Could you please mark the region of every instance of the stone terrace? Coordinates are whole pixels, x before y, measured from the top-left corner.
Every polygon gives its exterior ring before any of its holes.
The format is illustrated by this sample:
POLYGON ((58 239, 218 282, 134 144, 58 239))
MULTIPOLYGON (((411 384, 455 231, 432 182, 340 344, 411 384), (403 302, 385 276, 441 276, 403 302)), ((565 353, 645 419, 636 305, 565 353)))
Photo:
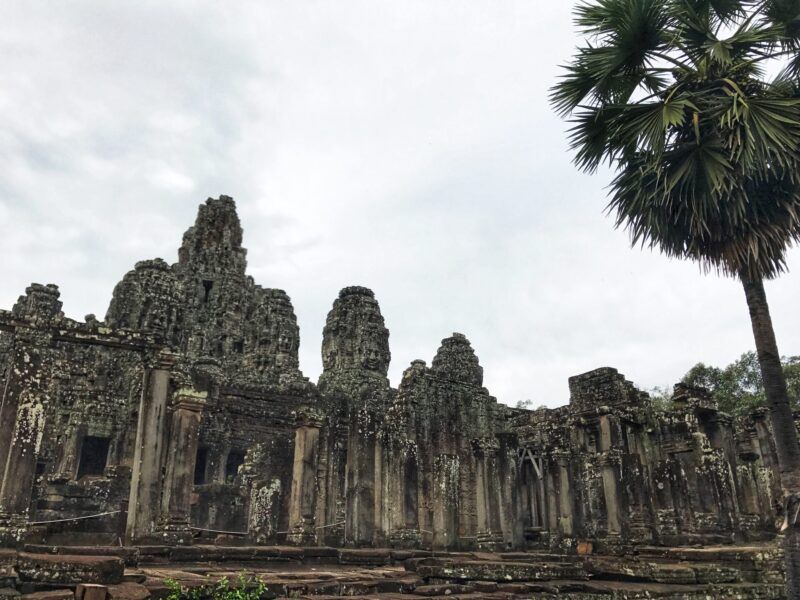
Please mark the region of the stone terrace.
POLYGON ((429 597, 514 599, 519 598, 625 599, 652 598, 672 599, 715 598, 754 599, 783 598, 782 554, 772 545, 680 549, 645 548, 635 557, 573 556, 526 552, 490 553, 485 552, 439 553, 416 550, 308 548, 274 546, 240 547, 198 546, 180 548, 163 546, 105 549, 106 557, 78 555, 74 552, 96 552, 99 548, 29 547, 30 552, 0 554, 4 586, 0 598, 23 598, 53 600, 70 598, 74 592, 85 593, 83 583, 92 583, 92 600, 140 600, 164 598, 169 592, 165 580, 172 579, 188 590, 208 586, 225 577, 232 581, 241 575, 259 577, 265 582, 267 591, 263 598, 316 598, 358 596, 368 598, 416 598, 429 597))

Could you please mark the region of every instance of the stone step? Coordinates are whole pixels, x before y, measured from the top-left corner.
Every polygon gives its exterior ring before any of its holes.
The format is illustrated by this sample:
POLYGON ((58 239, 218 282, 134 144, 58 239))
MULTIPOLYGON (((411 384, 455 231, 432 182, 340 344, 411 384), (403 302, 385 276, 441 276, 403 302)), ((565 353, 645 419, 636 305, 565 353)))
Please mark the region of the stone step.
MULTIPOLYGON (((729 598, 733 600, 776 600, 783 597, 783 586, 779 584, 727 583, 675 583, 681 577, 673 577, 671 582, 598 580, 584 571, 580 578, 564 576, 565 567, 575 567, 580 565, 535 565, 531 563, 510 563, 506 561, 448 561, 444 559, 426 559, 430 564, 419 565, 417 573, 404 571, 396 566, 387 567, 336 565, 319 568, 287 563, 247 567, 247 574, 264 577, 269 594, 278 597, 299 597, 320 600, 328 598, 357 597, 390 600, 434 598, 465 599, 479 598, 505 600, 564 597, 573 600, 643 600, 648 597, 663 600, 707 600, 711 598, 729 598), (465 579, 461 570, 448 580, 436 577, 423 578, 420 570, 438 568, 437 575, 443 575, 446 569, 468 569, 481 579, 465 579), (545 569, 552 569, 549 580, 541 578, 545 569), (530 569, 538 569, 533 577, 530 569), (485 570, 491 569, 491 579, 485 570)), ((204 569, 199 565, 175 566, 163 568, 144 568, 148 578, 146 585, 154 600, 163 599, 168 591, 162 582, 165 577, 177 579, 185 587, 190 588, 215 582, 223 576, 232 579, 239 575, 234 564, 227 570, 204 569)), ((679 573, 685 573, 683 564, 673 564, 679 573)), ((669 571, 664 565, 659 565, 660 570, 669 571)))
POLYGON ((474 586, 459 584, 440 584, 438 585, 427 585, 417 586, 413 591, 413 595, 424 596, 449 596, 455 594, 462 594, 471 593, 478 590, 474 586))
POLYGON ((636 581, 660 583, 692 584, 715 583, 733 583, 742 581, 737 569, 716 564, 668 563, 605 557, 593 557, 583 562, 583 566, 593 579, 599 579, 621 581, 636 581))
POLYGON ((139 547, 123 546, 53 546, 41 544, 26 544, 23 549, 27 552, 37 554, 46 554, 96 556, 115 556, 121 558, 126 566, 133 566, 139 563, 139 547))
POLYGON ((117 557, 70 555, 36 554, 23 552, 18 555, 16 564, 17 572, 21 581, 76 585, 82 583, 113 584, 121 583, 124 570, 123 561, 117 557))
POLYGON ((459 580, 477 580, 503 582, 545 581, 556 579, 578 579, 589 578, 587 574, 580 564, 558 563, 539 563, 492 561, 456 561, 448 559, 426 559, 416 566, 416 571, 419 576, 426 579, 459 580))
POLYGON ((20 596, 20 600, 75 600, 73 591, 70 589, 61 589, 57 590, 51 590, 34 592, 20 596))

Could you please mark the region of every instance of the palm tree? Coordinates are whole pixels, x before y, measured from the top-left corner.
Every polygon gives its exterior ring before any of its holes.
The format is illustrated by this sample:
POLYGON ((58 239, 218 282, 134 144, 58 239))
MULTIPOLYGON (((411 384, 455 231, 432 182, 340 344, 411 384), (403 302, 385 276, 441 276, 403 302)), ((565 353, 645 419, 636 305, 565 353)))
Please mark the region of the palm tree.
POLYGON ((800 0, 586 0, 575 8, 576 25, 587 38, 552 90, 551 101, 557 112, 571 119, 570 140, 578 167, 591 173, 605 161, 617 171, 610 187, 609 211, 616 215, 616 226, 629 230, 633 244, 657 248, 668 256, 694 260, 704 269, 739 278, 744 288, 779 457, 786 512, 786 560, 790 597, 800 597, 800 450, 763 283, 785 271, 787 249, 800 239, 800 0), (771 80, 765 74, 778 71, 771 80))

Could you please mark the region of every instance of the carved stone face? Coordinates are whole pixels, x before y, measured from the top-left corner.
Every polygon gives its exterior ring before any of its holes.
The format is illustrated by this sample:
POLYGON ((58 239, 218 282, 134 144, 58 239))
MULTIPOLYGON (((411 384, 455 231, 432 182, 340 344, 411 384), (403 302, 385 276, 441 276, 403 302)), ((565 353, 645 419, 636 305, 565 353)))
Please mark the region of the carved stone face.
POLYGON ((288 353, 293 349, 294 339, 289 334, 285 332, 281 332, 278 337, 277 346, 279 352, 288 353))
POLYGON ((362 349, 361 356, 361 366, 366 369, 371 370, 380 370, 381 358, 381 354, 376 346, 368 342, 365 348, 362 349))
POLYGON ((161 332, 165 326, 167 321, 166 316, 162 310, 156 310, 158 309, 152 311, 149 315, 147 319, 147 324, 150 330, 154 331, 161 332))
POLYGON ((389 334, 372 293, 364 288, 344 288, 328 316, 323 334, 322 354, 324 370, 349 370, 353 369, 372 372, 385 376, 388 369, 390 358, 388 343, 389 334))

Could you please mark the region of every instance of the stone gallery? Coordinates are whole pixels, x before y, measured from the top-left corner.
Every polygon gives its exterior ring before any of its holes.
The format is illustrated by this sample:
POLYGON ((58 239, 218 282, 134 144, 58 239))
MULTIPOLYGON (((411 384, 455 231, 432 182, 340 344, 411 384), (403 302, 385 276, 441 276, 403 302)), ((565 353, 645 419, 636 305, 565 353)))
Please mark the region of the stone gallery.
POLYGON ((705 390, 677 386, 669 406, 657 405, 614 368, 601 368, 569 379, 570 405, 554 409, 523 410, 500 404, 483 385, 483 370, 468 338, 457 332, 445 338, 429 363, 413 360, 395 389, 386 377, 390 361, 389 331, 372 290, 345 286, 334 300, 323 331, 321 376, 315 384, 302 375, 298 364, 299 329, 290 298, 285 291, 261 287, 247 274, 241 227, 232 198, 223 196, 201 204, 195 224, 186 231, 174 265, 159 259, 141 261, 118 282, 104 320, 88 315, 82 323, 63 317, 57 285, 31 284, 10 311, 0 311, 0 471, 0 539, 4 546, 154 548, 168 556, 170 548, 295 546, 308 549, 369 548, 426 556, 425 551, 510 553, 535 552, 574 556, 631 556, 638 548, 757 547, 773 552, 781 501, 776 455, 768 415, 760 410, 741 420, 721 412, 705 390))

